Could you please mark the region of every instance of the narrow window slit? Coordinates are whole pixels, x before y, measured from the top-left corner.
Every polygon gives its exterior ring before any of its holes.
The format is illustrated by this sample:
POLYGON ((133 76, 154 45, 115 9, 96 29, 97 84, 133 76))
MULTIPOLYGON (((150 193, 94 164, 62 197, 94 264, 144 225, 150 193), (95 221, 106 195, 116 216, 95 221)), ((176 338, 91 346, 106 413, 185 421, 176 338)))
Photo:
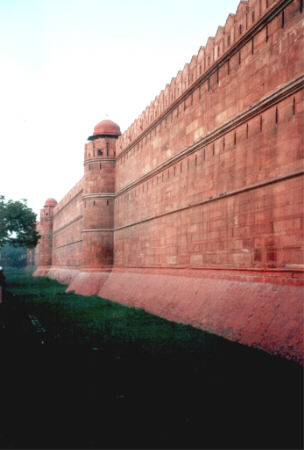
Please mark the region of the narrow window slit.
POLYGON ((293 109, 292 107, 293 111, 293 115, 295 115, 296 111, 296 100, 294 96, 293 101, 293 109))
POLYGON ((278 121, 278 109, 276 106, 275 117, 275 122, 277 125, 278 121))
POLYGON ((262 131, 263 123, 263 119, 261 115, 260 117, 260 131, 262 131))

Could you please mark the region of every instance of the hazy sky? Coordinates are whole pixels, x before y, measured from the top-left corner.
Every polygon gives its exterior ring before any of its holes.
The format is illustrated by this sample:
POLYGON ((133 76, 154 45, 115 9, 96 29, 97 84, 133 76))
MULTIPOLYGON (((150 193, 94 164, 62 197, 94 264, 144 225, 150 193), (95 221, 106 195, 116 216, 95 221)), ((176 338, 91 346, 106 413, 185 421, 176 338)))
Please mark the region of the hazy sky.
POLYGON ((83 175, 83 159, 84 145, 95 125, 107 116, 118 123, 124 132, 131 124, 170 81, 198 51, 201 45, 205 45, 209 36, 214 36, 219 25, 224 25, 229 13, 235 13, 240 0, 19 0, 0 0, 0 141, 1 151, 0 174, 0 193, 14 200, 26 198, 30 207, 38 214, 46 199, 53 196, 58 202, 83 175))

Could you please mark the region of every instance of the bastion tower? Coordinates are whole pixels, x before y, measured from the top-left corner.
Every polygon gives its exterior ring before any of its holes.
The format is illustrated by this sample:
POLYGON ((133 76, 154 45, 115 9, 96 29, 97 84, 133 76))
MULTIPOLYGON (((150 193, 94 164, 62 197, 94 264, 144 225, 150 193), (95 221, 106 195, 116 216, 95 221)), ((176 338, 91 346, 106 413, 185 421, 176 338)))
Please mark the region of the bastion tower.
POLYGON ((40 269, 45 270, 51 267, 52 263, 52 243, 53 221, 53 213, 54 209, 57 204, 56 200, 52 198, 48 198, 45 202, 44 208, 40 211, 40 219, 39 230, 41 237, 39 245, 40 249, 39 264, 40 269))
POLYGON ((113 263, 113 234, 114 212, 115 178, 116 146, 116 140, 121 134, 119 126, 110 120, 104 120, 96 125, 94 129, 93 135, 88 138, 89 142, 85 145, 84 166, 83 212, 82 249, 82 262, 83 270, 87 271, 91 271, 110 268, 113 263))

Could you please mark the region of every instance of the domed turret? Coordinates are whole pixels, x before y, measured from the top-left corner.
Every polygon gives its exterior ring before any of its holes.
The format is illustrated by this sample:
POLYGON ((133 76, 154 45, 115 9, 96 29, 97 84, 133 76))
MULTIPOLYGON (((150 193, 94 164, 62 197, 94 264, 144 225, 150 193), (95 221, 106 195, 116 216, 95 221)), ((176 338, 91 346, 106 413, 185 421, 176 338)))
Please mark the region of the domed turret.
POLYGON ((113 237, 114 215, 115 183, 116 147, 117 139, 121 134, 119 126, 111 120, 103 120, 95 126, 92 136, 87 139, 90 141, 85 144, 84 160, 84 169, 83 192, 82 196, 83 202, 82 259, 82 270, 97 270, 110 268, 113 264, 113 237))
POLYGON ((88 138, 88 140, 93 140, 100 137, 104 137, 108 136, 118 138, 121 134, 120 127, 114 122, 110 120, 103 120, 96 125, 94 129, 93 135, 88 138))
POLYGON ((55 207, 57 205, 57 201, 53 198, 50 198, 45 201, 45 205, 43 206, 48 207, 55 207))

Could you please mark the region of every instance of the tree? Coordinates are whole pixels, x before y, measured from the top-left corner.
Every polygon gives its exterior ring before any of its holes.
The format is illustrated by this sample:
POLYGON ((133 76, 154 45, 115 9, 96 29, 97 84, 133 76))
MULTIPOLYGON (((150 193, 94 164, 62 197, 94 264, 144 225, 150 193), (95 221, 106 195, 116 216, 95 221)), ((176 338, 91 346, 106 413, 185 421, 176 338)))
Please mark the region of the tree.
POLYGON ((22 246, 28 248, 34 248, 37 244, 40 237, 36 230, 36 215, 31 208, 28 207, 25 199, 18 201, 9 200, 5 203, 5 197, 0 194, 0 248, 7 244, 11 244, 14 246, 22 246))
POLYGON ((0 265, 3 266, 7 266, 21 268, 26 266, 27 262, 27 250, 25 247, 19 246, 17 247, 11 244, 6 244, 1 248, 0 257, 0 265))

